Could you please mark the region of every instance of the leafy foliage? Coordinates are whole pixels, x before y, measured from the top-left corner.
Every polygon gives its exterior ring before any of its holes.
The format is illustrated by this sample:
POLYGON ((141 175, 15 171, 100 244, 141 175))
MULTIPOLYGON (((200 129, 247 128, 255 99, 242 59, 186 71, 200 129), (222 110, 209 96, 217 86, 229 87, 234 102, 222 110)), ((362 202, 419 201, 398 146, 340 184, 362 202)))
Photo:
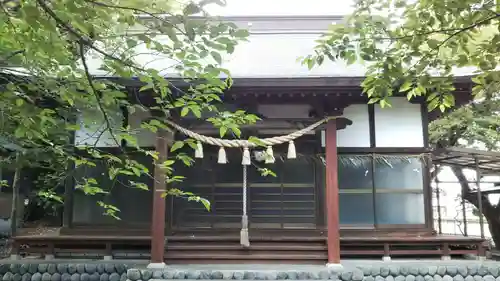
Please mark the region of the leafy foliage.
POLYGON ((349 64, 357 62, 366 64, 367 70, 366 77, 361 86, 370 99, 370 103, 379 103, 382 107, 391 105, 387 97, 404 92, 409 99, 420 96, 426 97, 430 110, 438 108, 443 111, 455 105, 453 78, 456 74, 471 70, 475 71, 473 94, 479 99, 484 98, 489 99, 499 88, 500 74, 496 68, 499 60, 500 24, 499 6, 493 1, 480 1, 476 0, 456 1, 421 0, 417 1, 393 0, 357 0, 354 13, 343 22, 332 25, 328 32, 318 40, 314 54, 303 58, 302 62, 311 68, 323 63, 325 59, 342 60, 349 64))
MULTIPOLYGON (((168 182, 182 180, 173 175, 172 164, 178 160, 190 165, 191 159, 185 154, 173 154, 165 161, 159 161, 158 152, 146 150, 138 145, 137 131, 112 121, 117 109, 126 109, 130 114, 138 110, 150 113, 155 118, 144 121, 141 127, 154 132, 169 128, 162 120, 176 116, 183 118, 189 114, 204 120, 203 112, 213 112, 209 122, 220 128, 222 136, 228 131, 239 136, 238 125, 248 122, 254 122, 257 118, 240 111, 235 113, 218 111, 221 95, 232 83, 228 71, 220 67, 225 54, 233 52, 236 45, 248 36, 248 32, 232 24, 208 18, 202 7, 215 1, 202 1, 198 4, 172 1, 88 0, 30 0, 4 1, 0 1, 0 93, 0 148, 5 156, 4 166, 13 167, 12 155, 19 150, 22 154, 22 167, 42 167, 54 170, 48 188, 38 194, 48 199, 61 201, 54 191, 68 177, 74 177, 77 188, 90 195, 107 193, 96 177, 76 178, 73 173, 64 172, 69 160, 75 163, 76 169, 83 167, 95 168, 97 162, 105 162, 107 178, 114 182, 121 176, 127 176, 129 180, 125 184, 131 188, 147 189, 151 188, 133 178, 152 177, 152 171, 130 156, 131 151, 145 154, 157 163, 168 176, 168 182), (100 126, 94 137, 95 143, 75 147, 70 136, 83 127, 95 127, 100 126), (144 60, 147 55, 172 61, 164 70, 150 68, 144 60), (116 154, 98 147, 98 139, 108 136, 120 152, 116 154), (135 80, 139 80, 143 85, 133 99, 129 94, 130 90, 119 82, 135 80), (174 85, 164 77, 166 72, 182 77, 186 86, 181 87, 174 85), (96 62, 106 77, 97 78, 94 74, 96 62), (82 122, 81 117, 91 115, 82 122), (206 17, 192 17, 199 14, 206 17)), ((169 194, 207 203, 195 195, 177 189, 170 190, 169 194)), ((118 209, 104 202, 99 202, 106 214, 117 217, 118 209)), ((172 147, 173 152, 184 144, 179 142, 172 147)), ((185 140, 187 144, 193 146, 193 140, 185 140)))
MULTIPOLYGON (((405 94, 409 100, 416 97, 425 97, 429 110, 439 109, 442 113, 440 118, 432 122, 429 127, 431 144, 439 148, 459 146, 474 147, 485 150, 500 150, 500 73, 497 66, 500 59, 500 5, 493 0, 480 1, 476 0, 454 1, 428 0, 407 1, 403 0, 357 0, 355 6, 355 11, 344 22, 332 25, 328 32, 318 40, 314 53, 301 60, 310 68, 320 65, 327 59, 335 61, 343 61, 348 64, 364 63, 366 67, 366 77, 361 85, 364 92, 370 98, 369 103, 380 103, 381 107, 390 106, 389 97, 394 95, 405 94), (473 101, 457 109, 455 102, 453 78, 462 74, 471 75, 473 84, 472 92, 473 101)), ((500 245, 500 202, 491 202, 484 195, 482 212, 485 216, 496 245, 500 245)), ((461 167, 453 167, 453 171, 462 188, 462 198, 478 207, 477 195, 473 193, 461 167)))

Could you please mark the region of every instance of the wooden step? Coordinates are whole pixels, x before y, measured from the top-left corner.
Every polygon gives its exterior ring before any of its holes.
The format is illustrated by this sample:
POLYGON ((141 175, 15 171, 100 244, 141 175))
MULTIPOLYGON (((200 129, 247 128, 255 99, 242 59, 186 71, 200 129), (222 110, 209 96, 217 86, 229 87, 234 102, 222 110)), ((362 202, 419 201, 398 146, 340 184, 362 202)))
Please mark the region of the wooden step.
POLYGON ((295 252, 291 251, 280 254, 275 252, 262 251, 242 253, 234 251, 223 253, 214 252, 180 251, 167 251, 166 256, 168 260, 186 259, 194 261, 197 260, 234 260, 232 259, 241 260, 326 260, 327 256, 326 252, 322 253, 311 253, 295 252))
MULTIPOLYGON (((252 244, 247 250, 258 250, 281 251, 327 251, 327 245, 310 245, 298 244, 300 245, 287 244, 283 245, 279 244, 273 244, 269 245, 261 244, 252 244)), ((191 243, 193 244, 183 243, 182 244, 176 243, 167 244, 167 250, 240 250, 244 248, 239 244, 225 244, 199 244, 191 243)))
MULTIPOLYGON (((312 236, 308 237, 292 236, 257 236, 249 235, 250 242, 264 241, 273 242, 322 242, 326 241, 326 237, 312 236)), ((168 241, 174 242, 175 241, 222 241, 226 242, 235 241, 240 242, 240 235, 216 236, 200 236, 190 235, 182 236, 178 236, 174 236, 168 237, 168 241)))
MULTIPOLYGON (((262 263, 262 260, 240 259, 202 259, 198 260, 186 259, 171 259, 168 257, 166 257, 165 262, 168 264, 179 264, 188 265, 194 262, 197 264, 257 264, 262 263)), ((286 264, 295 265, 299 264, 310 265, 322 265, 324 266, 326 262, 326 258, 323 260, 292 260, 294 259, 288 260, 279 259, 273 260, 265 260, 265 264, 286 264)))

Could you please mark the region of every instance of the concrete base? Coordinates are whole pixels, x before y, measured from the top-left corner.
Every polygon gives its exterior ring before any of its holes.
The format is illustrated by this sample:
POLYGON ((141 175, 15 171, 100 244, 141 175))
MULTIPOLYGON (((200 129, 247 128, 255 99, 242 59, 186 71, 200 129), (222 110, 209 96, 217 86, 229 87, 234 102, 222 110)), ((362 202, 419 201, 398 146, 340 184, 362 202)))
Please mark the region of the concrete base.
POLYGON ((11 256, 10 254, 10 260, 19 260, 20 258, 20 256, 16 254, 12 254, 11 256))
POLYGON ((446 261, 447 261, 451 260, 451 256, 443 256, 442 255, 441 260, 446 261))
POLYGON ((45 260, 54 260, 55 258, 56 257, 52 254, 46 254, 45 256, 45 260))
POLYGON ((484 256, 477 256, 477 258, 476 259, 480 261, 485 261, 486 259, 486 257, 484 256))
POLYGON ((339 270, 343 269, 343 268, 342 264, 338 263, 327 263, 326 266, 329 269, 339 270))
POLYGON ((167 267, 165 263, 149 263, 147 266, 148 269, 165 269, 167 267))
POLYGON ((389 256, 383 256, 382 259, 382 261, 391 261, 391 257, 389 256))
POLYGON ((107 255, 103 257, 103 260, 108 261, 113 260, 113 258, 114 257, 110 256, 107 255))

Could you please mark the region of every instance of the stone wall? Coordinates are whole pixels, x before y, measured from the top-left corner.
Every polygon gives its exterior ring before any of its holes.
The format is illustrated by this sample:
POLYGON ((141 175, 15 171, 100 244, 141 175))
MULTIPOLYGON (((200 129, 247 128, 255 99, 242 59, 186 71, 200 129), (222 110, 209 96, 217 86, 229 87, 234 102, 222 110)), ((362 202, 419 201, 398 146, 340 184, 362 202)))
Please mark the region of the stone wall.
POLYGON ((358 281, 500 281, 500 264, 486 265, 459 265, 425 266, 421 265, 409 266, 390 265, 358 267, 340 270, 283 271, 267 270, 258 271, 244 270, 170 270, 156 271, 132 268, 131 265, 106 263, 72 264, 64 264, 0 264, 0 281, 125 281, 174 280, 184 279, 195 280, 199 279, 224 280, 326 280, 358 281))

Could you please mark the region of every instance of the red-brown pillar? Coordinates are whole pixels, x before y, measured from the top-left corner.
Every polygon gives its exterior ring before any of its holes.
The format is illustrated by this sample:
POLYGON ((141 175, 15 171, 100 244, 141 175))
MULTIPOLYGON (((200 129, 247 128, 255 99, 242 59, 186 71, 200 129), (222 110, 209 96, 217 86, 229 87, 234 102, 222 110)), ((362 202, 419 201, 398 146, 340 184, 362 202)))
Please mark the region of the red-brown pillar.
POLYGON ((155 163, 154 175, 153 196, 152 216, 151 227, 151 262, 147 268, 160 268, 165 267, 164 259, 165 239, 165 223, 166 203, 163 195, 166 191, 166 175, 164 170, 160 168, 160 164, 167 160, 168 150, 168 133, 164 130, 159 129, 156 138, 156 150, 158 153, 158 159, 155 163))
POLYGON ((337 129, 336 120, 329 120, 326 126, 325 148, 326 160, 326 207, 327 229, 328 266, 340 266, 340 243, 339 220, 339 198, 338 175, 337 135, 337 129))

